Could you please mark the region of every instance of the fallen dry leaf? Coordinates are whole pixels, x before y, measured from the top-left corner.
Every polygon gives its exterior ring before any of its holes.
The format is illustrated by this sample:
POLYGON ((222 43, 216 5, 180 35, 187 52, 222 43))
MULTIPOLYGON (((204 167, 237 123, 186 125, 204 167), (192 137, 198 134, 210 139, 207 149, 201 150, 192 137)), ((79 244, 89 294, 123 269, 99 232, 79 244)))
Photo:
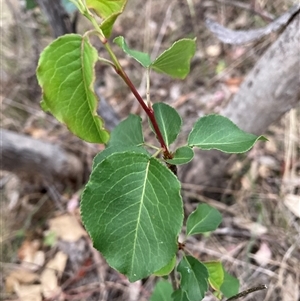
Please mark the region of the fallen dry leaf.
POLYGON ((27 268, 28 269, 35 271, 39 269, 44 263, 45 259, 45 255, 43 251, 39 250, 41 243, 39 240, 32 240, 34 241, 25 240, 22 244, 18 251, 18 258, 22 261, 21 265, 27 268))
POLYGON ((57 252, 54 258, 48 262, 44 270, 41 275, 41 283, 43 296, 46 298, 51 298, 59 295, 61 291, 61 288, 59 287, 58 280, 61 276, 65 268, 67 261, 68 258, 66 254, 62 252, 57 252))
POLYGON ((60 251, 58 252, 57 252, 54 258, 47 263, 46 268, 50 269, 55 270, 59 277, 61 277, 62 274, 65 269, 66 264, 67 262, 68 256, 64 253, 60 251))
POLYGON ((25 301, 42 301, 41 289, 41 285, 16 285, 15 287, 15 291, 18 296, 20 300, 25 301))
POLYGON ((47 269, 47 268, 42 272, 41 277, 41 290, 44 297, 49 299, 54 297, 60 294, 61 290, 58 284, 58 278, 57 278, 55 270, 47 269))
POLYGON ((262 266, 266 266, 269 262, 270 258, 271 260, 272 253, 267 243, 263 242, 262 242, 259 249, 254 255, 253 257, 256 262, 262 266))
POLYGON ((49 220, 49 230, 54 232, 58 238, 70 242, 75 242, 79 240, 82 236, 86 236, 87 234, 76 218, 72 215, 68 214, 65 214, 58 217, 49 220))
POLYGON ((298 217, 300 217, 300 196, 299 196, 292 194, 287 194, 284 199, 284 203, 285 205, 292 213, 298 217))
POLYGON ((36 274, 30 271, 23 269, 13 270, 6 278, 5 283, 6 292, 8 293, 12 293, 14 290, 16 285, 19 284, 31 284, 39 280, 39 276, 36 274))

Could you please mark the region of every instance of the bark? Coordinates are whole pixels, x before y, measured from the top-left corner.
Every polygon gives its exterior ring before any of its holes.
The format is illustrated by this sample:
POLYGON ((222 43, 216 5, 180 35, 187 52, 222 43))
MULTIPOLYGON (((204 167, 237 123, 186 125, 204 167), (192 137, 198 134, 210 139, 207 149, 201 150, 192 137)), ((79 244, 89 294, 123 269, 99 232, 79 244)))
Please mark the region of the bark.
POLYGON ((72 24, 68 15, 61 4, 60 0, 36 0, 41 10, 45 16, 46 16, 51 27, 52 28, 54 37, 56 38, 67 33, 69 33, 73 32, 72 24))
MULTIPOLYGON (((269 126, 289 110, 299 105, 300 97, 300 14, 298 13, 273 45, 265 53, 250 72, 241 86, 239 91, 228 105, 220 114, 229 118, 243 130, 258 135, 264 134, 269 126)), ((179 174, 183 182, 207 185, 218 187, 224 186, 224 177, 226 171, 234 160, 230 155, 222 153, 218 151, 200 151, 193 163, 183 168, 179 174)))
POLYGON ((15 173, 22 177, 26 176, 26 178, 39 178, 54 182, 65 182, 69 181, 77 183, 78 179, 82 179, 83 166, 77 157, 65 151, 58 146, 6 130, 0 129, 1 143, 0 149, 1 153, 1 169, 15 173))

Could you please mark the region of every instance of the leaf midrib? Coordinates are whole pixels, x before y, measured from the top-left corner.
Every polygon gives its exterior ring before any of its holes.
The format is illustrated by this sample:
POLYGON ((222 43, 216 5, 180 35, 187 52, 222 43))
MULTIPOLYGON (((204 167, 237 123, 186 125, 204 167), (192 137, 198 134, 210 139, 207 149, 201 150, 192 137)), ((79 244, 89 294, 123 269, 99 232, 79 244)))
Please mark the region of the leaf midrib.
POLYGON ((145 172, 145 176, 144 180, 143 189, 141 196, 141 200, 139 210, 137 219, 135 235, 133 244, 133 248, 131 264, 131 272, 133 271, 134 261, 136 251, 136 247, 139 227, 141 216, 142 209, 144 204, 145 191, 146 187, 147 176, 148 176, 150 164, 150 160, 149 160, 146 167, 145 172))

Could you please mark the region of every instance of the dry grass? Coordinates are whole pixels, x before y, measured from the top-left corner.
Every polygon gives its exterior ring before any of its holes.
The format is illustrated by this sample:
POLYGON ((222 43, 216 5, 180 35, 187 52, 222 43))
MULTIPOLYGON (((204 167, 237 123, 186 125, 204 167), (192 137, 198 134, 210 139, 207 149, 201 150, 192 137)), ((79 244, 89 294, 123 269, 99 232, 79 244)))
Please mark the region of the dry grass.
MULTIPOLYGON (((240 280, 242 290, 261 284, 267 284, 268 290, 247 296, 243 301, 295 301, 300 300, 300 227, 299 220, 286 205, 289 196, 299 196, 300 182, 300 113, 299 108, 290 112, 270 128, 266 134, 270 142, 256 146, 247 156, 240 159, 232 169, 232 178, 227 190, 222 190, 222 202, 202 196, 203 187, 187 183, 183 184, 183 194, 193 200, 186 203, 186 212, 192 211, 200 201, 211 204, 221 211, 224 219, 219 229, 208 237, 189 238, 186 245, 188 251, 201 260, 220 259, 229 271, 240 280)), ((157 54, 178 38, 197 36, 197 50, 190 76, 183 82, 153 74, 151 91, 153 101, 165 101, 175 106, 187 121, 184 127, 186 133, 198 116, 208 112, 218 112, 236 91, 239 81, 232 83, 232 79, 242 79, 276 37, 270 36, 259 44, 237 47, 221 45, 204 27, 203 14, 213 16, 224 24, 240 27, 263 26, 266 21, 246 10, 228 4, 224 1, 183 1, 149 0, 148 2, 130 0, 126 11, 117 22, 115 35, 124 35, 129 46, 157 54), (222 101, 216 98, 222 92, 222 101)), ((1 119, 2 127, 57 143, 81 156, 89 167, 97 148, 80 142, 52 118, 41 111, 38 104, 40 93, 34 75, 38 54, 51 39, 46 25, 38 11, 24 13, 15 1, 3 2, 3 28, 1 55, 3 63, 0 71, 2 84, 1 98, 2 104, 1 119)), ((46 247, 42 238, 49 218, 62 212, 51 201, 51 197, 31 183, 21 183, 9 173, 3 173, 1 177, 2 203, 1 229, 2 255, 5 269, 9 270, 19 264, 17 254, 23 241, 39 239, 48 259, 53 257, 58 247, 46 247)), ((121 275, 111 270, 90 244, 86 237, 78 254, 85 253, 92 261, 87 264, 85 256, 79 260, 82 264, 79 270, 75 259, 69 262, 61 280, 64 293, 72 300, 134 300, 132 296, 140 296, 135 300, 148 300, 155 280, 152 276, 144 281, 131 284, 121 275), (83 269, 84 278, 76 274, 83 269)), ((105 69, 104 86, 100 91, 122 116, 141 111, 126 89, 120 88, 119 81, 111 70, 105 69)), ((124 60, 126 70, 139 88, 141 94, 145 94, 145 78, 141 78, 141 68, 134 62, 124 60)), ((262 10, 277 16, 288 8, 293 1, 260 1, 262 10)), ((67 191, 59 197, 60 207, 66 208, 75 192, 67 191)), ((71 249, 61 246, 69 256, 80 244, 74 244, 71 249)), ((16 300, 15 295, 3 294, 1 300, 16 300)), ((216 300, 211 293, 204 301, 216 300)), ((86 29, 86 23, 81 24, 79 31, 86 29)), ((204 188, 216 191, 215 186, 204 188)))

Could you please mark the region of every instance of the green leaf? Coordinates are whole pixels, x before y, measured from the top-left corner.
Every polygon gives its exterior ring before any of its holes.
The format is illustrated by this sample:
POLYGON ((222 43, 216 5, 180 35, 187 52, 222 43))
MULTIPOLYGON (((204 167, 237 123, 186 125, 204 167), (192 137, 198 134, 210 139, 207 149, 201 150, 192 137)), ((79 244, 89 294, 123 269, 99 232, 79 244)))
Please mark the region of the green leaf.
POLYGON ((189 301, 198 301, 203 299, 205 294, 208 289, 208 276, 209 278, 208 272, 205 266, 199 261, 195 258, 191 256, 187 256, 182 258, 176 270, 181 274, 181 281, 180 288, 185 292, 187 296, 189 301))
POLYGON ((151 64, 151 60, 149 54, 147 53, 142 52, 134 50, 131 50, 126 43, 124 37, 122 36, 118 36, 120 37, 117 37, 112 41, 116 44, 120 47, 121 47, 123 51, 131 57, 133 58, 140 63, 143 67, 147 68, 151 64))
POLYGON ((267 141, 266 137, 260 136, 258 137, 252 134, 244 132, 240 129, 231 121, 227 118, 220 115, 208 115, 199 119, 194 126, 188 138, 188 145, 192 147, 195 146, 205 150, 216 149, 226 153, 242 153, 247 151, 254 145, 256 141, 261 140, 267 141))
MULTIPOLYGON (((160 102, 161 103, 156 103, 153 105, 154 115, 162 135, 166 144, 169 145, 175 141, 180 131, 182 123, 182 120, 180 116, 175 109, 168 105, 160 102)), ((150 125, 153 131, 154 131, 151 123, 150 121, 150 125)))
POLYGON ((173 301, 190 301, 187 296, 186 292, 181 289, 177 289, 179 290, 174 291, 172 295, 173 301))
POLYGON ((128 277, 131 282, 146 277, 165 266, 174 256, 177 251, 177 237, 180 232, 183 220, 183 206, 180 194, 180 183, 173 173, 156 159, 140 153, 125 152, 127 153, 115 153, 107 157, 93 169, 90 179, 84 190, 81 203, 81 214, 83 222, 93 241, 94 247, 101 252, 111 266, 128 277))
POLYGON ((142 124, 141 119, 139 116, 130 114, 126 119, 122 121, 115 127, 111 133, 110 139, 108 143, 108 146, 117 146, 121 145, 130 146, 135 146, 140 145, 144 143, 144 140, 142 130, 142 124))
POLYGON ((41 104, 42 108, 46 111, 50 111, 59 121, 66 124, 72 133, 86 141, 94 143, 106 143, 109 138, 109 134, 103 127, 103 122, 96 112, 98 100, 94 92, 93 86, 95 77, 94 70, 94 65, 98 58, 97 50, 89 43, 88 39, 76 34, 69 34, 58 38, 45 48, 40 57, 37 70, 37 75, 38 81, 43 91, 43 98, 41 104))
POLYGON ((172 259, 167 265, 163 267, 159 270, 153 273, 156 276, 161 276, 159 277, 163 276, 171 274, 170 273, 174 268, 176 264, 176 254, 172 259))
POLYGON ((88 8, 94 10, 97 15, 102 18, 105 19, 114 14, 119 13, 123 11, 127 2, 127 0, 85 0, 86 4, 88 8))
POLYGON ((226 272, 224 268, 223 267, 224 276, 224 280, 220 290, 226 298, 229 298, 239 293, 239 280, 228 273, 226 272))
POLYGON ((172 301, 171 294, 172 296, 173 289, 171 283, 165 280, 161 280, 156 283, 156 284, 150 299, 149 301, 172 301))
POLYGON ((86 0, 86 3, 88 8, 93 10, 97 15, 103 19, 101 25, 100 23, 100 27, 104 35, 108 38, 111 34, 114 23, 118 17, 123 11, 125 8, 127 1, 128 0, 86 0))
POLYGON ((191 235, 196 234, 203 233, 214 230, 218 227, 222 220, 222 216, 218 210, 206 204, 200 204, 202 205, 198 205, 197 209, 190 214, 187 220, 187 235, 191 235))
POLYGON ((119 16, 121 13, 122 12, 114 14, 113 14, 108 17, 101 23, 100 27, 103 33, 106 38, 110 37, 112 32, 113 26, 116 20, 119 16))
POLYGON ((112 154, 115 153, 129 152, 128 151, 136 153, 142 153, 147 155, 150 156, 150 155, 144 147, 140 146, 136 146, 120 145, 114 145, 108 147, 102 151, 98 153, 95 157, 93 161, 93 165, 92 169, 93 169, 106 158, 112 154))
POLYGON ((186 146, 181 146, 183 147, 178 148, 174 154, 174 155, 173 159, 164 160, 169 164, 178 165, 185 164, 189 162, 193 159, 194 155, 194 153, 192 149, 190 147, 186 146))
POLYGON ((195 53, 196 49, 196 39, 182 39, 175 42, 171 47, 166 50, 159 56, 154 61, 151 66, 152 69, 160 73, 164 73, 172 77, 184 79, 188 74, 190 70, 190 62, 195 53))
POLYGON ((209 275, 209 276, 208 280, 213 289, 217 291, 220 291, 221 285, 223 284, 224 278, 224 273, 222 263, 217 261, 212 261, 210 262, 205 262, 203 263, 206 267, 208 271, 209 275))

